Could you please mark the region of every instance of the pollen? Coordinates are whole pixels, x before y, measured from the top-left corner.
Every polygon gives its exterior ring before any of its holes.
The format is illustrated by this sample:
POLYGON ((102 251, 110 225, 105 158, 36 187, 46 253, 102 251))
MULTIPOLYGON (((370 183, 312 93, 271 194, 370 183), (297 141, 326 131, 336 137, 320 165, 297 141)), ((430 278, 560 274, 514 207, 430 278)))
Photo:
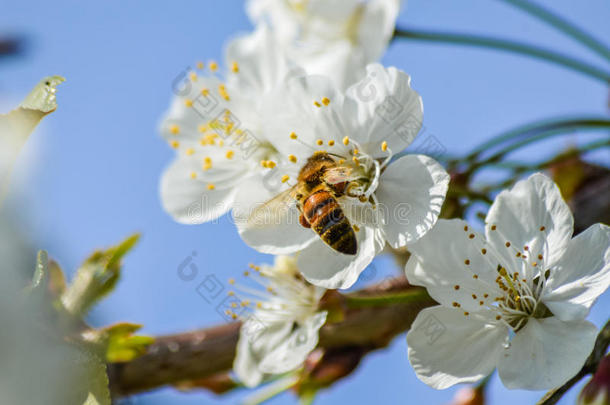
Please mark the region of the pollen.
POLYGON ((239 71, 239 66, 237 62, 233 62, 231 67, 231 71, 234 73, 238 73, 239 71))
POLYGON ((501 318, 500 314, 499 316, 498 314, 495 319, 498 320, 502 319, 501 318))
POLYGON ((460 304, 458 302, 454 302, 452 303, 453 307, 457 307, 456 308, 460 307, 460 304))
POLYGON ((538 257, 539 260, 542 260, 543 259, 543 255, 541 254, 539 254, 538 257))
POLYGON ((170 131, 173 135, 178 135, 180 133, 180 129, 178 125, 174 124, 175 125, 171 125, 169 129, 170 131))
POLYGON ((283 175, 281 179, 282 183, 283 183, 287 182, 290 178, 291 177, 287 175, 283 175))
POLYGON ((196 172, 192 171, 190 174, 190 178, 192 179, 196 179, 197 175, 196 172))
POLYGON ((193 148, 188 148, 188 150, 187 148, 185 152, 186 154, 186 155, 190 156, 194 154, 195 152, 193 148))
POLYGON ((345 163, 345 160, 343 159, 339 159, 338 163, 341 165, 345 163))
POLYGON ((469 228, 468 228, 467 224, 466 226, 463 227, 465 228, 463 228, 465 232, 467 232, 469 228))
POLYGON ((540 229, 540 231, 544 231, 546 229, 545 226, 541 226, 540 229))
POLYGON ((232 159, 234 156, 234 151, 232 150, 228 150, 226 153, 225 157, 228 159, 232 159))
POLYGON ((204 87, 201 91, 201 93, 202 95, 207 97, 209 94, 209 89, 205 88, 204 87))
POLYGON ((211 183, 207 185, 207 189, 209 190, 213 190, 215 189, 215 185, 211 183))
POLYGON ((202 61, 198 61, 196 65, 197 69, 201 70, 204 69, 205 66, 203 62, 202 61))
POLYGON ((468 237, 471 239, 475 238, 475 235, 471 233, 471 235, 470 233, 468 237))
POLYGON ((328 146, 333 146, 335 145, 335 141, 333 140, 329 140, 328 142, 328 146))
POLYGON ((321 105, 318 101, 314 101, 314 105, 317 107, 321 107, 321 105))
POLYGON ((322 103, 326 106, 328 106, 330 103, 330 99, 326 97, 322 98, 322 103))
POLYGON ((205 133, 206 132, 208 128, 207 125, 203 124, 202 124, 198 126, 198 131, 202 133, 205 133))
POLYGON ((170 142, 170 146, 175 149, 177 149, 180 145, 180 143, 178 141, 174 140, 170 142))
POLYGON ((277 164, 273 161, 270 160, 266 162, 267 166, 266 167, 271 169, 275 167, 276 165, 277 164))
POLYGON ((464 261, 465 265, 470 265, 470 260, 467 259, 464 261))
POLYGON ((479 276, 477 274, 473 274, 473 279, 478 279, 479 276))
POLYGON ((350 141, 349 137, 347 136, 345 136, 342 141, 344 145, 348 145, 350 141))
POLYGON ((316 139, 316 144, 319 146, 323 145, 324 143, 322 139, 318 139, 317 141, 316 139))
POLYGON ((291 154, 291 155, 288 156, 288 158, 290 162, 295 163, 297 162, 297 158, 296 156, 291 154))
POLYGON ((218 70, 218 66, 217 62, 213 61, 212 60, 209 64, 209 67, 212 72, 214 72, 218 70))
POLYGON ((188 107, 192 107, 193 105, 193 101, 189 99, 186 99, 184 102, 185 106, 188 107))
POLYGON ((507 248, 511 246, 511 243, 510 242, 506 242, 505 245, 507 248))
POLYGON ((455 290, 459 290, 460 288, 460 286, 459 285, 455 285, 454 288, 455 290))
POLYGON ((298 136, 297 135, 295 132, 291 132, 289 136, 290 136, 291 139, 296 140, 298 136))
POLYGON ((360 162, 359 160, 355 155, 352 159, 355 164, 359 164, 360 162))
POLYGON ((354 231, 359 232, 360 228, 356 225, 354 223, 353 227, 354 231))
POLYGON ((465 311, 464 314, 466 316, 470 315, 469 314, 469 312, 465 311))
POLYGON ((487 252, 487 251, 484 247, 481 251, 481 252, 484 256, 487 252))
POLYGON ((497 227, 496 225, 492 225, 491 228, 492 231, 494 231, 498 228, 497 227))
POLYGON ((386 150, 387 152, 388 146, 388 145, 386 141, 383 141, 381 145, 381 150, 385 152, 386 150))
POLYGON ((231 278, 228 280, 228 282, 229 284, 234 285, 235 283, 235 279, 231 278))
POLYGON ((198 78, 196 73, 195 72, 191 72, 189 75, 190 80, 194 82, 194 81, 198 80, 196 79, 198 78))

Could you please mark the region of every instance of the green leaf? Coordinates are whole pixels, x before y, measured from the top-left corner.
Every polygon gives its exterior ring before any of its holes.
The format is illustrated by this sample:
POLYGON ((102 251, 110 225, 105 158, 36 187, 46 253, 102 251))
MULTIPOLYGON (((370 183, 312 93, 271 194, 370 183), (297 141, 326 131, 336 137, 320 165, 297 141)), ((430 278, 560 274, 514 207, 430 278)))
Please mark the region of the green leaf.
POLYGON ((154 338, 147 336, 133 336, 134 333, 141 328, 141 325, 126 323, 120 323, 103 329, 107 333, 108 339, 106 354, 106 360, 109 362, 126 362, 131 360, 144 354, 148 346, 154 342, 154 338))
POLYGON ((87 313, 92 306, 94 304, 113 290, 120 276, 121 265, 121 261, 124 255, 130 251, 137 242, 139 238, 138 234, 129 237, 119 244, 106 250, 100 250, 93 253, 79 269, 73 281, 63 294, 61 300, 67 311, 74 316, 81 316, 87 313))

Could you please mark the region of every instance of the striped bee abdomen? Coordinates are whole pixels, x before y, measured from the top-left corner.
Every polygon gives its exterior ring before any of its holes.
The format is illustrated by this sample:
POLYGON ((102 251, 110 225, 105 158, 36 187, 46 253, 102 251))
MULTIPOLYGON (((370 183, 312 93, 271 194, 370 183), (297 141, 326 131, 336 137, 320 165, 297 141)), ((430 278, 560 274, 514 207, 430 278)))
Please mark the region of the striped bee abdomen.
POLYGON ((342 253, 350 255, 355 255, 357 251, 357 242, 355 233, 349 221, 345 216, 339 204, 333 195, 329 191, 323 190, 318 190, 307 198, 303 204, 303 215, 312 228, 321 238, 325 243, 335 250, 342 253))

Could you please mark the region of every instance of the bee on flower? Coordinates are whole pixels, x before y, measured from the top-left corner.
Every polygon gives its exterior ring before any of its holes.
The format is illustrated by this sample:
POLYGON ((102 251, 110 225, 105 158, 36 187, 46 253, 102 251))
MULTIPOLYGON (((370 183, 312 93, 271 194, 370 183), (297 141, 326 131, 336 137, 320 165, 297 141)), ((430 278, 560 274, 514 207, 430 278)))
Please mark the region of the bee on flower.
POLYGON ((595 301, 610 286, 610 227, 597 223, 573 238, 573 217, 558 188, 547 176, 538 173, 500 193, 495 200, 486 218, 485 235, 480 234, 462 220, 440 220, 429 233, 409 248, 412 256, 406 267, 407 278, 413 284, 425 286, 430 294, 441 305, 426 309, 419 313, 407 337, 409 359, 418 377, 427 384, 439 390, 459 383, 475 382, 490 374, 497 367, 502 382, 509 388, 540 390, 556 388, 578 373, 593 348, 597 333, 596 327, 585 319, 595 301))
POLYGON ((246 243, 263 253, 280 254, 299 252, 297 256, 299 270, 309 282, 330 289, 351 287, 360 274, 387 243, 397 249, 419 239, 435 224, 445 197, 449 180, 448 174, 434 159, 421 155, 410 155, 394 158, 394 151, 402 151, 411 143, 421 128, 423 112, 420 96, 410 87, 410 78, 405 72, 375 64, 368 67, 368 74, 344 93, 337 89, 329 79, 321 76, 292 77, 276 91, 266 107, 265 133, 271 134, 281 162, 272 171, 280 181, 276 185, 248 183, 246 199, 237 201, 233 211, 240 234, 246 243))

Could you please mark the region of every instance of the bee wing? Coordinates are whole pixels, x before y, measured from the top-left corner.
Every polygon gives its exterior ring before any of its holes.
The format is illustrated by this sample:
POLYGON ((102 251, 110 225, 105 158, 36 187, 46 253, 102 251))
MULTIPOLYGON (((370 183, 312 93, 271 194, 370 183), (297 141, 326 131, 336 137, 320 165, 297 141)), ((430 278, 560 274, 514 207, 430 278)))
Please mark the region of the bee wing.
POLYGON ((335 184, 352 181, 357 179, 358 177, 354 172, 353 168, 341 166, 335 167, 326 169, 324 173, 324 179, 327 184, 335 184))
POLYGON ((248 217, 247 222, 248 226, 253 227, 262 226, 268 224, 276 224, 289 213, 295 202, 296 186, 293 187, 284 191, 262 204, 254 208, 248 217))

